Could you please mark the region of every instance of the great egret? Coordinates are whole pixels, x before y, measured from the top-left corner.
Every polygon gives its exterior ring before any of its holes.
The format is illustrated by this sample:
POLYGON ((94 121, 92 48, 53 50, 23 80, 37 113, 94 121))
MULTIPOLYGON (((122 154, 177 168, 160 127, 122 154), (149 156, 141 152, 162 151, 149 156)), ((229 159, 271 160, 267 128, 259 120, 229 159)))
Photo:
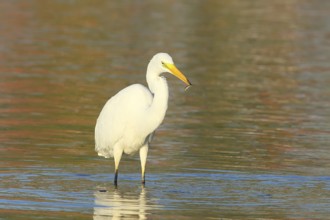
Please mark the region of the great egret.
POLYGON ((114 184, 117 185, 118 171, 119 164, 123 153, 131 155, 139 150, 141 165, 142 184, 145 184, 145 168, 149 144, 155 131, 164 119, 168 103, 168 88, 166 78, 160 74, 167 72, 172 74, 181 80, 189 87, 191 84, 187 78, 176 68, 170 55, 166 53, 157 53, 150 61, 147 68, 146 78, 149 89, 140 84, 134 84, 127 87, 120 91, 114 96, 110 98, 104 106, 97 120, 95 130, 95 149, 99 156, 107 158, 114 157, 115 167, 115 171, 114 184))

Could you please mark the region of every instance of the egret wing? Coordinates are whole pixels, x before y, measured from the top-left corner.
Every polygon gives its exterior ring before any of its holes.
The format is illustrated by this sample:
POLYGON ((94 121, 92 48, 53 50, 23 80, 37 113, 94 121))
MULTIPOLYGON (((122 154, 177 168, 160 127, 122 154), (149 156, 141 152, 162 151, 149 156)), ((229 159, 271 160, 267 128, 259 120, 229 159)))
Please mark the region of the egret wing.
POLYGON ((107 158, 113 156, 113 148, 117 142, 121 140, 125 135, 129 127, 136 126, 135 123, 140 120, 142 110, 143 111, 149 107, 152 101, 152 96, 149 90, 145 87, 139 84, 134 84, 124 89, 119 92, 114 96, 107 101, 102 110, 97 120, 95 131, 95 150, 98 152, 99 156, 103 156, 107 158))

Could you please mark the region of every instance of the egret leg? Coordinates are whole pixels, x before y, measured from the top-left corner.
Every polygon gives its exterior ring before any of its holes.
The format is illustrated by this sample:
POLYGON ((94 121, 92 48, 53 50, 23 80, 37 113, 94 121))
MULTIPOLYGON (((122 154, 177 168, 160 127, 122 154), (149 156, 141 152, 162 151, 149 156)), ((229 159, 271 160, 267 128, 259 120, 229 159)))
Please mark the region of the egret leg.
POLYGON ((118 173, 118 169, 115 169, 114 183, 115 186, 117 186, 118 173))
POLYGON ((148 146, 147 144, 140 148, 139 154, 140 153, 141 169, 142 184, 144 185, 145 183, 145 169, 147 157, 148 151, 148 146))
POLYGON ((121 158, 122 157, 123 149, 122 149, 118 147, 116 148, 115 146, 114 151, 114 155, 115 169, 114 184, 116 187, 117 185, 118 173, 118 169, 121 158))

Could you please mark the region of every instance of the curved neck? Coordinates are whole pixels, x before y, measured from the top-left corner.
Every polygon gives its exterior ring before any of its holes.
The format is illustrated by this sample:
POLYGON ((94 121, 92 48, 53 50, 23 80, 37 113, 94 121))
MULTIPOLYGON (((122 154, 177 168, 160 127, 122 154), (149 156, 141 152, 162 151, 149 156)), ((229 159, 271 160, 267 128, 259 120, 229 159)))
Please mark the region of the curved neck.
POLYGON ((165 116, 167 110, 168 104, 168 99, 169 95, 167 82, 165 78, 157 74, 149 74, 152 68, 148 67, 147 78, 148 86, 150 90, 153 95, 153 99, 151 104, 147 111, 148 117, 146 118, 150 119, 148 122, 150 126, 150 133, 154 131, 162 122, 165 116))
POLYGON ((153 96, 153 100, 151 105, 150 108, 152 110, 157 114, 161 115, 161 112, 164 116, 165 114, 167 109, 168 103, 168 99, 169 95, 167 82, 165 77, 158 76, 156 80, 154 80, 152 86, 149 85, 150 91, 152 87, 153 88, 153 92, 152 90, 153 96))

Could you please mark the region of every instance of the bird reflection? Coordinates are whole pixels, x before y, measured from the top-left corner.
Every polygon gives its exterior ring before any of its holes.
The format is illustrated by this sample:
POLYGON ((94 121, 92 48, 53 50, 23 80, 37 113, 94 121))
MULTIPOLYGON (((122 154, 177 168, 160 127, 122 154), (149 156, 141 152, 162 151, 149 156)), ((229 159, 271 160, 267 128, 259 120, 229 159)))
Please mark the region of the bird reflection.
POLYGON ((147 211, 155 207, 147 203, 146 194, 146 189, 142 186, 140 194, 135 194, 131 192, 127 193, 120 192, 122 191, 118 189, 104 190, 99 190, 94 193, 95 200, 94 211, 94 220, 117 219, 125 219, 129 218, 138 219, 147 219, 147 211))

